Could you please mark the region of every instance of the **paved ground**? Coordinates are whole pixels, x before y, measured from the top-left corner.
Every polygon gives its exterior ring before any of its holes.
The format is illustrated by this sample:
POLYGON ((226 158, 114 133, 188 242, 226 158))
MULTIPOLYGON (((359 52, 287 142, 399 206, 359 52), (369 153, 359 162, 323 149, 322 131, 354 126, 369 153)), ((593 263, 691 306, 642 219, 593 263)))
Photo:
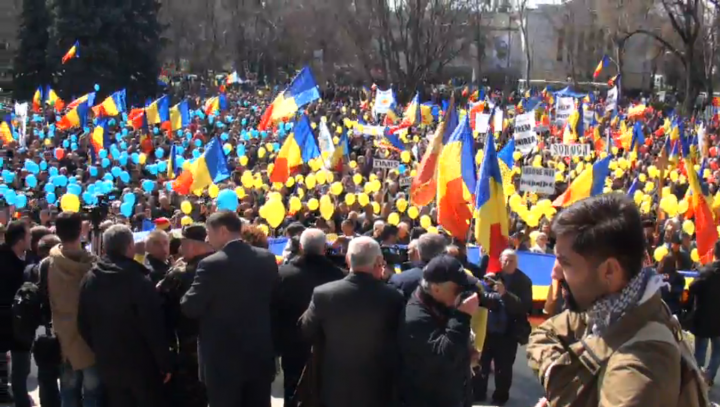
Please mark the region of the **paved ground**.
MULTIPOLYGON (((533 407, 537 401, 542 395, 542 390, 533 374, 527 366, 525 356, 525 352, 524 348, 519 348, 514 369, 514 375, 510 402, 505 405, 508 407, 533 407)), ((273 386, 273 394, 272 407, 282 407, 282 385, 281 380, 277 380, 273 386)), ((37 405, 39 407, 37 381, 37 371, 34 365, 28 382, 32 395, 37 405)), ((711 390, 711 400, 715 402, 720 401, 720 383, 711 390)), ((491 394, 494 385, 491 379, 489 394, 491 394)), ((479 405, 478 406, 488 407, 492 405, 479 405)), ((5 407, 5 405, 0 405, 0 407, 5 407)))

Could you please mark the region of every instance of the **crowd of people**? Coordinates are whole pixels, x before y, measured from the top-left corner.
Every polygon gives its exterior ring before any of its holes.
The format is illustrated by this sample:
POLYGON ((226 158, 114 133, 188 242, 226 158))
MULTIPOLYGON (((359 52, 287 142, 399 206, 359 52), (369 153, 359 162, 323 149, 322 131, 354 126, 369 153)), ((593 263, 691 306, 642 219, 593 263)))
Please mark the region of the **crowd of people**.
MULTIPOLYGON (((528 359, 547 393, 540 406, 674 406, 690 395, 686 383, 696 384, 695 400, 705 400, 720 363, 720 324, 712 318, 720 289, 720 265, 697 251, 700 222, 688 205, 689 171, 695 171, 712 197, 720 180, 713 122, 703 124, 702 166, 659 166, 676 123, 669 127, 670 107, 646 108, 640 116, 604 117, 576 141, 593 146, 588 156, 555 157, 547 147, 563 140, 562 129, 551 125, 538 130, 539 145, 530 154, 510 151, 509 178, 502 180, 509 218, 507 247, 496 259, 483 247, 478 262, 467 256, 474 236, 455 236, 438 216, 438 203, 415 206, 409 188, 442 117, 451 95, 437 90, 427 91, 428 115, 388 144, 384 134, 367 135, 361 126, 394 126, 371 112, 367 92, 353 88, 333 88, 302 109, 315 131, 329 133, 335 147, 345 150, 339 166, 326 166, 327 154, 303 164, 285 183, 271 182, 271 173, 293 126, 283 121, 264 131, 258 127, 276 92, 251 85, 222 90, 228 106, 208 116, 197 91, 180 84, 173 91, 190 101, 190 124, 175 133, 161 127, 135 128, 123 114, 107 123, 104 150, 93 150, 92 127, 60 132, 53 105, 31 116, 21 140, 4 145, 0 246, 0 352, 10 351, 10 384, 0 377, 0 395, 20 407, 32 406, 26 383, 34 356, 42 406, 269 406, 272 381, 282 372, 285 406, 468 406, 487 399, 501 406, 511 398, 512 374, 519 345, 527 345, 528 359), (230 177, 199 190, 180 192, 172 186, 178 169, 187 170, 213 142, 222 144, 230 177), (533 330, 529 319, 535 298, 531 270, 520 271, 518 261, 523 252, 556 256, 544 308, 549 320, 533 330), (609 157, 609 170, 597 195, 567 206, 552 202, 597 162, 609 157), (557 181, 553 195, 521 190, 522 166, 554 169, 557 181), (695 360, 686 357, 681 328, 695 333, 695 360), (645 135, 632 152, 622 126, 645 135), (91 219, 80 203, 108 208, 101 219, 91 219), (282 254, 269 251, 271 241, 288 238, 282 254), (240 201, 228 212, 223 198, 229 190, 240 201), (701 270, 690 286, 680 271, 701 270), (375 167, 374 162, 389 159, 399 164, 391 169, 375 167), (648 320, 671 329, 647 330, 648 320), (596 133, 609 135, 600 149, 596 133), (490 375, 496 380, 492 394, 487 389, 490 375), (708 342, 713 350, 706 365, 708 342), (488 269, 492 259, 500 269, 488 269)), ((461 116, 503 109, 508 116, 487 135, 474 129, 473 162, 481 164, 486 137, 494 137, 498 152, 513 141, 512 117, 536 97, 540 125, 555 113, 550 94, 537 96, 491 92, 460 110, 461 116)), ((708 199, 710 208, 716 216, 720 200, 708 199)), ((625 113, 633 103, 623 100, 618 110, 625 113)))

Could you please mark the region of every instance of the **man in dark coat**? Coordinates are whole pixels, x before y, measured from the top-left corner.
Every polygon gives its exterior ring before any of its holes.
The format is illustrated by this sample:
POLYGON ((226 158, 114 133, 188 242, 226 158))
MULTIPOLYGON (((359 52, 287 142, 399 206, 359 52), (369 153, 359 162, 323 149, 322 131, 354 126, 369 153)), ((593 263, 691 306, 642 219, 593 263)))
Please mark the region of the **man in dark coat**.
POLYGON ((103 244, 107 257, 98 262, 82 279, 78 315, 78 327, 81 335, 95 354, 97 369, 107 392, 108 407, 161 407, 167 405, 164 395, 163 384, 169 381, 171 373, 171 360, 165 334, 160 298, 148 277, 147 269, 133 260, 135 247, 131 230, 123 225, 113 225, 103 233, 103 244))
POLYGON ((707 366, 705 372, 707 382, 712 383, 720 365, 720 320, 718 320, 717 313, 720 308, 720 241, 716 241, 714 248, 715 261, 701 270, 699 277, 694 280, 689 287, 689 295, 687 306, 694 310, 690 330, 695 336, 695 357, 700 368, 707 366), (711 353, 710 360, 706 364, 706 358, 708 342, 711 346, 711 353))
POLYGON ((475 375, 473 382, 474 396, 476 401, 483 401, 486 396, 488 381, 492 366, 494 366, 495 384, 495 390, 492 396, 493 404, 503 405, 508 402, 512 380, 513 367, 517 351, 518 344, 526 344, 530 333, 530 327, 528 316, 532 309, 532 282, 528 276, 517 268, 518 264, 517 254, 514 250, 506 249, 501 256, 502 270, 493 276, 493 291, 500 295, 501 301, 499 310, 491 312, 488 318, 488 328, 481 356, 479 374, 475 375))
POLYGON ((179 260, 157 287, 164 300, 164 306, 170 344, 170 348, 174 351, 176 358, 176 368, 173 377, 172 390, 173 405, 180 407, 206 407, 208 403, 205 386, 198 378, 198 322, 183 315, 181 311, 180 301, 192 284, 199 262, 213 253, 212 247, 206 241, 206 230, 204 224, 195 224, 184 227, 182 231, 181 248, 184 260, 179 260))
POLYGON ((156 284, 164 278, 170 268, 170 264, 168 260, 170 253, 170 240, 168 235, 165 231, 156 229, 149 233, 146 239, 145 244, 146 254, 144 262, 145 267, 149 270, 151 281, 156 284))
POLYGON ((27 390, 26 381, 29 372, 30 348, 31 344, 25 344, 16 340, 13 331, 12 305, 16 293, 24 281, 24 271, 26 267, 26 254, 30 247, 30 240, 31 236, 25 224, 20 221, 12 221, 5 230, 4 237, 5 242, 0 245, 0 304, 0 402, 12 402, 5 379, 8 375, 8 367, 5 355, 10 350, 12 359, 21 362, 12 364, 11 378, 13 393, 18 400, 17 406, 30 406, 27 390))
POLYGON ((415 291, 422 279, 422 275, 424 266, 437 256, 445 252, 447 245, 447 241, 445 237, 439 234, 433 234, 427 233, 419 237, 417 244, 417 248, 420 258, 420 262, 414 267, 397 274, 393 274, 389 279, 388 284, 400 290, 404 295, 407 301, 415 291))
POLYGON ((242 222, 235 212, 222 211, 211 214, 206 223, 209 244, 218 251, 202 260, 198 265, 193 284, 181 301, 182 312, 188 317, 199 319, 199 355, 201 379, 205 383, 210 405, 214 407, 269 407, 271 387, 275 369, 271 327, 271 305, 272 293, 278 277, 278 271, 275 256, 265 249, 250 246, 241 240, 242 222))
POLYGON ((284 393, 285 407, 294 406, 293 399, 298 381, 307 361, 309 360, 311 344, 304 339, 298 325, 298 321, 308 307, 315 288, 326 283, 342 279, 346 276, 343 271, 337 267, 325 256, 326 246, 326 237, 323 231, 316 229, 307 229, 300 235, 300 256, 279 268, 279 281, 273 296, 273 332, 275 339, 276 352, 281 356, 282 368, 284 375, 284 393))
POLYGON ((404 302, 402 294, 382 281, 385 264, 379 244, 371 237, 359 237, 351 241, 348 248, 347 259, 351 273, 343 279, 320 286, 314 290, 311 302, 301 321, 302 329, 307 338, 314 343, 323 342, 319 369, 320 383, 319 397, 321 404, 327 407, 384 407, 392 404, 398 363, 397 346, 397 329, 404 302))

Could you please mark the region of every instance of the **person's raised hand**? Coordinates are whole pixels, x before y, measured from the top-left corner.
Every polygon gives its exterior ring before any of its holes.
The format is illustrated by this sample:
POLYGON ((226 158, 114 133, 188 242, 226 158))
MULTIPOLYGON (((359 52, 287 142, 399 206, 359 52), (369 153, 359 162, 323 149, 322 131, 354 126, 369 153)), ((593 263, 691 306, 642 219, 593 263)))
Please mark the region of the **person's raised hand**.
POLYGON ((472 295, 465 299, 461 302, 457 309, 462 312, 472 316, 476 312, 479 307, 479 298, 477 293, 473 293, 472 295))

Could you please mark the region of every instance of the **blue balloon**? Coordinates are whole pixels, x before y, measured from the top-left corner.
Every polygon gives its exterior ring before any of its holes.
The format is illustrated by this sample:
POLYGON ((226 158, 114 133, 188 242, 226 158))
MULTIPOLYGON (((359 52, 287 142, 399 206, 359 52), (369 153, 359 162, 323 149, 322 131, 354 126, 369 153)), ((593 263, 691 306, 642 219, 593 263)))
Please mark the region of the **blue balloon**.
POLYGON ((1 156, 0 158, 0 167, 2 167, 4 163, 4 160, 1 156))
POLYGON ((257 130, 252 130, 252 136, 253 138, 257 138, 259 135, 259 131, 257 130))
POLYGON ((166 187, 166 188, 168 192, 172 192, 173 191, 173 187, 172 182, 167 182, 165 183, 166 187))
POLYGON ((215 116, 212 114, 208 116, 208 120, 209 124, 213 124, 215 116))
POLYGON ((120 211, 123 216, 128 217, 128 218, 132 216, 133 210, 133 205, 126 202, 120 205, 120 211))
POLYGON ((228 133, 224 132, 221 134, 221 138, 223 141, 227 141, 229 138, 229 137, 228 133))
POLYGON ((161 161, 157 163, 157 166, 158 172, 163 173, 167 171, 167 161, 161 161))
POLYGON ((30 160, 26 160, 25 163, 24 168, 29 172, 33 174, 37 174, 40 170, 39 165, 34 162, 30 160))
POLYGON ((280 144, 278 143, 273 143, 274 152, 275 151, 279 151, 280 149, 280 144))
POLYGON ((186 149, 182 146, 176 146, 176 154, 179 156, 183 154, 185 150, 186 149))
POLYGON ((5 184, 0 184, 0 195, 9 189, 9 187, 5 184))
POLYGON ((62 144, 63 148, 69 148, 70 144, 69 140, 64 140, 62 144))
POLYGON ((106 181, 102 181, 101 192, 104 194, 110 193, 113 189, 114 185, 112 181, 110 181, 104 180, 106 181))
POLYGON ((55 185, 51 182, 44 184, 44 188, 43 188, 46 193, 51 193, 55 191, 55 185))
POLYGON ((120 155, 120 151, 116 148, 112 149, 111 150, 111 155, 114 160, 118 160, 120 155))
POLYGON ((58 168, 56 167, 50 167, 49 171, 49 175, 52 176, 54 176, 58 175, 58 168))
POLYGON ((125 123, 129 120, 128 119, 127 113, 124 112, 122 113, 123 123, 125 123))
POLYGON ((122 182, 126 184, 130 181, 130 177, 128 172, 127 171, 123 171, 120 175, 120 179, 122 182))
POLYGON ((185 138, 189 140, 193 139, 192 138, 192 133, 189 131, 188 130, 185 134, 185 138))
POLYGON ((76 177, 69 177, 68 180, 68 184, 77 184, 77 180, 76 177))
POLYGON ((48 192, 45 197, 46 197, 47 202, 50 204, 54 204, 57 198, 54 192, 48 192))
POLYGON ((233 117, 228 115, 228 116, 225 117, 226 124, 227 123, 231 123, 235 120, 234 119, 233 117))
POLYGON ((98 175, 98 168, 95 166, 90 166, 89 169, 90 176, 95 177, 99 176, 98 175))
POLYGON ((96 92, 100 90, 100 88, 99 84, 95 84, 94 87, 94 89, 96 92))
POLYGON ((132 193, 128 193, 123 196, 123 202, 125 203, 129 203, 132 205, 134 205, 136 201, 136 198, 134 194, 132 193))
POLYGON ((113 181, 114 179, 113 175, 109 173, 106 173, 103 177, 104 182, 105 180, 109 181, 113 181))
POLYGON ((127 153, 124 151, 127 150, 127 143, 125 141, 121 141, 123 142, 120 142, 120 150, 124 150, 122 151, 127 157, 127 153))
POLYGON ((158 159, 162 159, 164 155, 164 151, 162 148, 158 147, 155 151, 155 157, 158 159))
POLYGON ((15 197, 15 201, 14 204, 17 208, 21 209, 26 207, 27 203, 27 196, 23 194, 19 194, 15 197))
POLYGON ((5 182, 12 183, 15 177, 15 173, 11 172, 8 170, 3 170, 2 172, 2 176, 5 182))
POLYGON ((155 183, 153 181, 149 180, 144 180, 142 183, 142 187, 145 192, 149 193, 153 191, 155 187, 155 183))
POLYGON ((87 192, 94 195, 96 191, 96 186, 95 184, 91 184, 87 186, 87 192))
POLYGON ((119 176, 122 171, 120 167, 114 166, 113 166, 111 170, 111 172, 112 176, 116 177, 120 177, 119 176))
POLYGON ((110 160, 108 158, 104 158, 101 160, 101 164, 102 168, 107 168, 110 164, 110 160))
POLYGON ((70 147, 71 151, 76 151, 78 147, 77 143, 72 142, 70 147))
POLYGON ((79 197, 82 191, 82 187, 80 185, 76 184, 72 184, 67 186, 67 192, 71 194, 75 195, 79 197))
POLYGON ((121 132, 121 133, 123 137, 128 135, 129 132, 127 128, 123 128, 121 132))
POLYGON ((402 174, 405 173, 406 169, 406 166, 404 164, 400 164, 398 168, 398 172, 402 174))
POLYGON ((72 142, 77 142, 77 135, 73 135, 75 134, 71 135, 70 140, 72 142))
POLYGON ((251 137, 250 138, 250 134, 246 133, 245 132, 242 136, 243 140, 245 141, 249 141, 251 137))
POLYGON ((240 143, 237 147, 237 153, 238 157, 243 156, 244 156, 246 152, 246 148, 245 145, 241 144, 240 143))
POLYGON ((267 136, 267 132, 265 131, 261 131, 260 134, 262 139, 265 139, 267 136))
POLYGON ((159 129, 156 127, 153 128, 153 133, 157 135, 159 133, 159 129))
POLYGON ((131 154, 131 158, 133 163, 135 164, 139 164, 139 154, 135 152, 131 154))
POLYGON ((196 138, 194 142, 195 146, 200 147, 202 146, 202 140, 198 138, 197 140, 196 138))
POLYGON ((244 126, 248 125, 247 124, 247 120, 248 119, 244 118, 241 121, 241 125, 244 126))
POLYGON ((199 111, 198 112, 197 116, 202 120, 203 119, 205 119, 205 114, 203 112, 199 111))
POLYGON ((176 133, 178 137, 182 137, 183 135, 183 131, 180 129, 176 131, 176 133))
POLYGON ((45 137, 45 133, 41 130, 38 132, 38 136, 40 140, 43 140, 45 137))
POLYGON ((68 181, 67 176, 63 175, 59 175, 55 177, 55 185, 57 186, 64 187, 68 185, 68 181))
POLYGON ((111 119, 108 121, 108 125, 111 126, 115 126, 116 122, 115 119, 111 119))
POLYGON ((155 164, 151 164, 146 166, 147 171, 151 173, 153 175, 157 175, 158 171, 157 167, 155 164))
POLYGON ((89 192, 85 192, 82 194, 82 198, 86 205, 92 205, 96 203, 98 198, 89 192))
MULTIPOLYGON (((47 170, 48 165, 46 161, 42 160, 44 161, 41 161, 39 167, 41 168, 39 169, 43 171, 47 170)), ((0 159, 0 168, 2 165, 2 163, 0 159)))
POLYGON ((193 154, 192 152, 193 158, 197 158, 200 157, 201 154, 199 150, 193 150, 193 154))
POLYGON ((292 122, 289 122, 285 123, 285 130, 288 131, 292 129, 293 128, 293 124, 292 122))
POLYGON ((184 157, 180 157, 180 156, 176 158, 177 166, 177 167, 182 168, 182 166, 185 161, 184 157))
POLYGON ((17 195, 15 191, 11 189, 7 189, 3 194, 5 200, 8 205, 14 205, 17 195))
POLYGON ((238 207, 239 203, 237 195, 233 190, 225 189, 220 191, 217 197, 217 208, 220 210, 236 211, 238 207))
POLYGON ((25 180, 26 185, 30 188, 34 188, 36 187, 38 182, 36 177, 32 174, 31 174, 27 176, 25 180))
POLYGON ((98 156, 102 159, 107 158, 108 154, 107 150, 103 149, 101 149, 98 154, 98 156))

